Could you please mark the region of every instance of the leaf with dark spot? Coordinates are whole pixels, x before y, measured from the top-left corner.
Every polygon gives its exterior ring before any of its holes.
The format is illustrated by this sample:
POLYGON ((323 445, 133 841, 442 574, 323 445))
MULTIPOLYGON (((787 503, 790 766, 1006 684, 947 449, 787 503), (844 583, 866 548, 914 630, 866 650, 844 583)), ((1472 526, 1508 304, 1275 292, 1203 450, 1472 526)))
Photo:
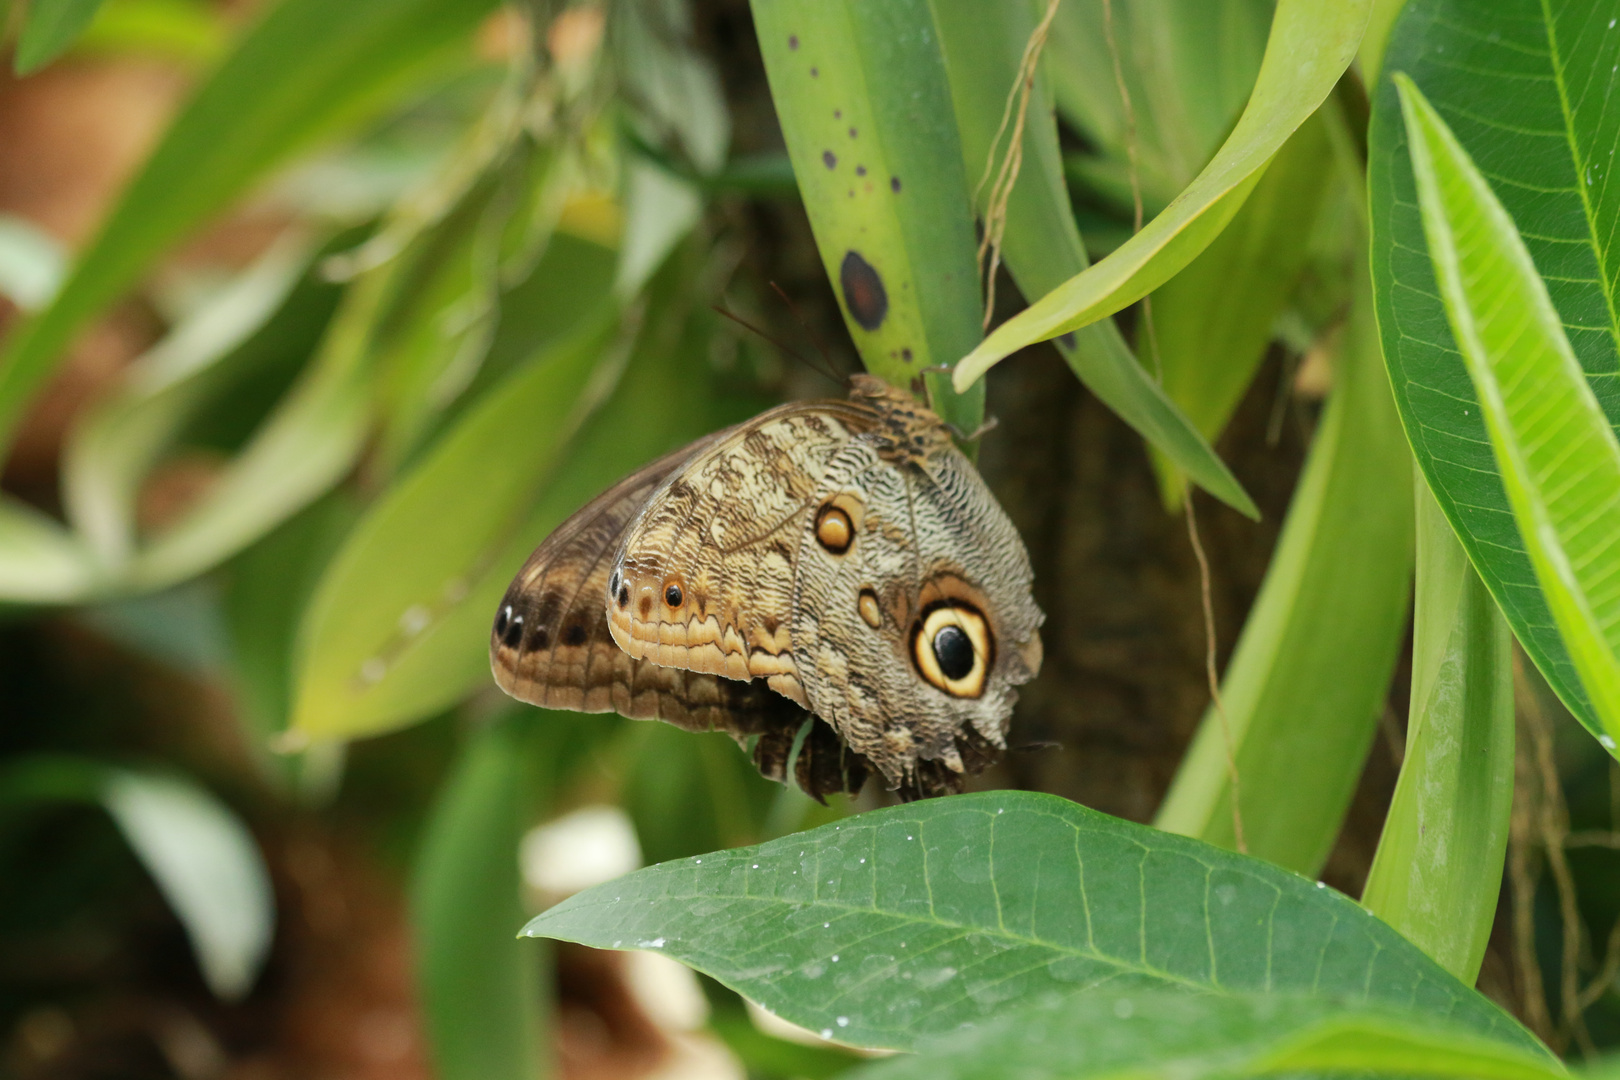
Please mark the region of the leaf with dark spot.
POLYGON ((852 250, 846 253, 840 266, 840 283, 848 310, 856 322, 867 331, 875 331, 883 322, 888 310, 888 297, 883 281, 877 270, 858 253, 852 250))

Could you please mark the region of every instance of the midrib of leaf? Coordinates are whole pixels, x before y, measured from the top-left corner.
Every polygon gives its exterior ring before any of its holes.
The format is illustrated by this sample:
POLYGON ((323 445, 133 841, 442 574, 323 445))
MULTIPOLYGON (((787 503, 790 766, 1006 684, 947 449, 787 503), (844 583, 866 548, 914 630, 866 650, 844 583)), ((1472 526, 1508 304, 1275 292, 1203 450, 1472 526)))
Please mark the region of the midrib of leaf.
MULTIPOLYGON (((971 937, 999 937, 1012 946, 1022 946, 1047 953, 1044 958, 997 981, 1004 982, 1050 965, 1053 955, 1089 960, 1115 970, 1102 978, 1073 984, 1077 992, 1091 990, 1121 976, 1140 975, 1196 992, 1227 988, 1219 980, 1215 958, 1215 940, 1208 905, 1204 911, 1205 943, 1210 953, 1210 975, 1206 982, 1156 967, 1147 960, 1148 892, 1145 861, 1137 862, 1138 892, 1137 938, 1139 953, 1136 964, 1101 951, 1095 946, 1089 901, 1084 883, 1084 860, 1079 851, 1081 832, 1075 829, 1075 851, 1080 870, 1079 894, 1086 917, 1086 936, 1092 947, 1081 948, 1008 930, 1002 915, 998 888, 993 889, 997 898, 998 928, 975 926, 939 916, 933 902, 931 879, 927 877, 931 918, 926 919, 894 910, 820 898, 820 860, 827 850, 818 851, 816 890, 809 906, 838 913, 838 917, 873 916, 891 921, 886 927, 841 945, 845 949, 908 928, 954 931, 953 935, 907 956, 908 960, 923 956, 971 937)), ((665 892, 663 899, 750 903, 762 906, 732 921, 738 923, 769 907, 791 908, 800 906, 776 896, 756 896, 743 891, 665 892)), ((1275 891, 1267 922, 1265 989, 1272 989, 1273 963, 1272 951, 1275 905, 1283 896, 1275 891)), ((1326 930, 1310 989, 1313 993, 1320 985, 1321 967, 1341 917, 1335 912, 1326 930)), ((740 964, 780 943, 780 935, 757 939, 753 947, 734 954, 732 960, 740 964)), ((828 1001, 837 1001, 888 973, 879 971, 832 994, 828 1001)), ((1376 958, 1384 949, 1376 944, 1367 965, 1363 990, 1369 994, 1376 958)), ((797 937, 824 928, 813 922, 782 936, 797 937)), ((1209 876, 1218 868, 1199 862, 1206 874, 1205 892, 1208 896, 1209 876)), ((923 824, 916 824, 918 843, 927 851, 923 824)), ((1153 849, 1141 848, 1143 856, 1153 856, 1153 849)), ((1053 815, 1046 815, 1072 828, 1071 824, 1053 815)), ((995 821, 992 816, 992 849, 995 821)), ((592 906, 609 907, 608 902, 592 906)))
MULTIPOLYGON (((1587 189, 1589 185, 1583 182, 1592 163, 1583 160, 1580 146, 1576 137, 1575 116, 1570 100, 1564 57, 1559 45, 1555 19, 1548 0, 1539 0, 1548 44, 1548 57, 1564 121, 1564 134, 1575 170, 1574 186, 1579 197, 1587 223, 1588 241, 1592 251, 1609 319, 1610 337, 1620 344, 1620 319, 1617 315, 1614 296, 1614 278, 1609 269, 1604 250, 1597 240, 1598 218, 1587 189)), ((1609 182, 1607 173, 1604 182, 1609 182)))

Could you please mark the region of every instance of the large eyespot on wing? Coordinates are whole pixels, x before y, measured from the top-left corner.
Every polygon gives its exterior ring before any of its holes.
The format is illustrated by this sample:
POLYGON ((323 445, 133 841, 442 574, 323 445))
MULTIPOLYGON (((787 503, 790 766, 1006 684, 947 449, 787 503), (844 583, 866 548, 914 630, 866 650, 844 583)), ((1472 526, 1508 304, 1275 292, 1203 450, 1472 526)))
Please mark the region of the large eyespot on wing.
POLYGON ((923 610, 913 624, 910 647, 912 661, 920 675, 933 686, 956 698, 978 698, 983 694, 989 672, 993 666, 995 653, 994 635, 982 612, 963 600, 939 601, 923 610))

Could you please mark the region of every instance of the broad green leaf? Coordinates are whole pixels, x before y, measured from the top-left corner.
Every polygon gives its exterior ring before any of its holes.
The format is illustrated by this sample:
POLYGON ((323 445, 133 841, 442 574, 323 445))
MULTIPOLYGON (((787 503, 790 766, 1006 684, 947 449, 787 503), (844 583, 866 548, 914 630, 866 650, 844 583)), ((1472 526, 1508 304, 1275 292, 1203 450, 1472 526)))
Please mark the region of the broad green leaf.
MULTIPOLYGON (((1620 36, 1606 26, 1616 13, 1595 0, 1527 0, 1479 5, 1457 0, 1412 0, 1390 34, 1382 69, 1410 74, 1481 170, 1529 250, 1568 338, 1611 427, 1620 423, 1620 338, 1613 315, 1620 276, 1610 238, 1620 211, 1620 187, 1609 180, 1617 114, 1604 105, 1619 84, 1620 36)), ((1408 438, 1437 500, 1522 646, 1563 702, 1594 735, 1603 733, 1541 589, 1512 511, 1473 384, 1447 319, 1426 245, 1397 94, 1387 77, 1376 88, 1369 140, 1373 267, 1386 360, 1408 438)))
MULTIPOLYGON (((1304 873, 1316 874, 1331 849, 1365 761, 1405 631, 1413 544, 1409 460, 1380 361, 1364 269, 1331 398, 1320 423, 1268 571, 1222 681, 1222 695, 1239 782, 1239 803, 1248 851, 1304 873)), ((1160 827, 1230 847, 1236 844, 1227 742, 1219 712, 1208 709, 1155 822, 1160 827)))
POLYGON ((1483 1038, 1475 1031, 1408 1014, 1397 1005, 1374 1008, 1336 998, 1280 994, 1177 994, 1161 992, 1103 991, 1010 1010, 985 1023, 931 1042, 919 1053, 868 1066, 850 1075, 852 1080, 987 1080, 1016 1076, 1021 1080, 1080 1080, 1092 1077, 1131 1077, 1187 1080, 1296 1073, 1455 1077, 1477 1080, 1554 1080, 1569 1073, 1546 1049, 1483 1038))
MULTIPOLYGON (((1334 156, 1327 129, 1328 119, 1319 113, 1302 125, 1285 144, 1228 227, 1191 264, 1151 295, 1151 305, 1143 305, 1136 339, 1152 352, 1147 365, 1158 374, 1165 392, 1207 440, 1219 437, 1265 355, 1276 319, 1283 310, 1306 263, 1312 228, 1325 191, 1334 175, 1334 156)), ((1186 479, 1177 463, 1156 452, 1155 465, 1168 506, 1180 506, 1186 479)))
MULTIPOLYGON (((933 0, 969 177, 984 177, 1007 103, 1008 90, 1016 84, 1020 58, 1036 23, 1028 3, 986 5, 968 0, 933 0)), ((1087 266, 1087 255, 1069 205, 1047 80, 1039 71, 1032 91, 1022 145, 1022 167, 1007 204, 1002 253, 1016 282, 1026 295, 1041 296, 1087 266)), ((1057 347, 1083 383, 1155 447, 1186 470, 1212 494, 1251 517, 1259 517, 1255 505, 1208 444, 1134 358, 1113 321, 1103 320, 1058 340, 1057 347)), ((977 191, 981 214, 992 194, 988 183, 977 191)), ((1002 138, 997 149, 1005 155, 1009 136, 1002 138)))
POLYGON ((1087 139, 1089 152, 1071 157, 1094 190, 1104 190, 1123 211, 1133 210, 1130 177, 1132 150, 1142 199, 1150 215, 1163 209, 1196 175, 1220 147, 1250 96, 1261 61, 1273 6, 1265 0, 1113 0, 1060 3, 1044 56, 1059 110, 1087 139), (1118 81, 1122 76, 1131 103, 1128 115, 1118 81), (1121 63, 1116 74, 1114 48, 1121 63))
POLYGON ((469 33, 494 0, 284 0, 269 11, 189 102, 122 196, 49 307, 11 334, 0 357, 0 447, 8 444, 23 409, 79 329, 136 281, 158 255, 294 154, 371 115, 461 50, 469 33))
POLYGON ((359 517, 360 509, 355 497, 341 487, 295 515, 241 553, 223 568, 222 601, 237 711, 261 765, 271 776, 292 782, 304 766, 290 762, 288 754, 269 754, 273 739, 287 729, 290 717, 295 637, 299 621, 324 570, 359 517))
POLYGON ((552 714, 520 718, 509 712, 473 734, 461 750, 431 814, 414 874, 412 910, 419 984, 436 1073, 445 1080, 535 1080, 550 1071, 543 1049, 542 961, 531 944, 514 939, 509 928, 522 918, 522 889, 518 853, 523 831, 532 821, 538 797, 530 758, 539 745, 535 732, 552 714))
MULTIPOLYGON (((402 658, 422 634, 439 631, 520 524, 525 504, 562 458, 569 439, 617 378, 620 366, 602 357, 613 327, 610 320, 598 320, 545 353, 494 390, 413 469, 405 475, 365 514, 329 567, 304 617, 292 727, 313 738, 351 737, 383 730, 436 711, 450 702, 400 700, 394 685, 402 658)), ((461 695, 464 679, 442 671, 427 676, 461 695)), ((480 653, 488 647, 481 634, 475 639, 480 653)))
POLYGON ((752 10, 776 110, 821 257, 853 340, 868 370, 897 386, 913 388, 923 378, 935 411, 964 434, 976 430, 982 418, 983 389, 965 387, 954 395, 948 379, 928 369, 952 362, 979 341, 981 303, 975 276, 973 206, 955 125, 947 76, 928 0, 897 0, 879 5, 852 0, 753 0, 752 10))
MULTIPOLYGON (((679 256, 656 278, 652 305, 613 392, 570 442, 547 443, 545 468, 534 473, 524 459, 553 435, 539 419, 565 408, 568 403, 547 396, 546 375, 531 368, 520 370, 472 409, 374 506, 345 549, 351 554, 333 564, 301 632, 294 726, 312 738, 347 737, 387 730, 437 713, 488 682, 488 629, 500 597, 532 549, 578 508, 638 466, 740 416, 717 413, 708 374, 708 321, 690 319, 691 299, 682 292, 671 302, 671 287, 701 281, 701 271, 679 256), (479 505, 477 521, 466 514, 479 505)), ((564 360, 564 347, 552 347, 546 363, 564 360)))
POLYGON ((89 26, 103 0, 29 0, 16 48, 13 64, 16 74, 26 75, 45 65, 62 53, 89 26))
POLYGON ((1020 1003, 1082 993, 1114 995, 1145 990, 1310 992, 1397 1005, 1423 1016, 1446 1019, 1490 1036, 1533 1046, 1533 1039, 1495 1005, 1458 981, 1384 924, 1338 893, 1262 861, 1103 815, 1051 795, 990 791, 889 808, 760 845, 661 864, 578 894, 532 920, 524 933, 611 948, 657 949, 703 971, 783 1017, 846 1043, 907 1049, 1020 1003))
POLYGON ((263 964, 273 936, 275 913, 269 877, 252 836, 234 813, 207 790, 187 778, 123 769, 80 758, 41 755, 12 760, 0 773, 0 810, 38 802, 93 802, 105 807, 183 924, 206 981, 218 996, 233 999, 246 995, 263 964))
POLYGON ((1505 623, 1420 475, 1415 478, 1417 541, 1412 679, 1406 748, 1400 775, 1361 902, 1465 982, 1476 979, 1497 909, 1513 793, 1515 741, 1511 639, 1505 623))
POLYGON ((1612 753, 1620 730, 1620 484, 1620 444, 1570 344, 1546 287, 1512 220, 1455 136, 1408 78, 1396 74, 1425 232, 1447 316, 1480 404, 1508 498, 1541 589, 1612 753))
POLYGON ((973 385, 993 364, 1021 347, 1057 336, 1113 314, 1158 288, 1197 257, 1232 219, 1283 142, 1321 105, 1355 55, 1372 0, 1352 0, 1326 5, 1310 0, 1279 0, 1254 94, 1231 134, 1203 171, 1151 223, 1103 260, 1069 280, 996 329, 955 366, 953 380, 959 392, 973 385))

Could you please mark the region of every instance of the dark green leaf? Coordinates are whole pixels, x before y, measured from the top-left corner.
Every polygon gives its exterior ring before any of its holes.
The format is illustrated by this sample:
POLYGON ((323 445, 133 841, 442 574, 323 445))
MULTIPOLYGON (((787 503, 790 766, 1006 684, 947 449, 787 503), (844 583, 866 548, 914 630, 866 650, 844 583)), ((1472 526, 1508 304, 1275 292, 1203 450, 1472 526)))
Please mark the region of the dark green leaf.
MULTIPOLYGON (((1620 340, 1614 317, 1620 273, 1610 239, 1620 214, 1620 186, 1611 182, 1618 114, 1604 104, 1619 83, 1620 35, 1607 28, 1612 6, 1592 0, 1565 0, 1544 4, 1523 0, 1481 6, 1461 0, 1413 0, 1391 32, 1383 70, 1411 76, 1479 167, 1523 238, 1580 364, 1611 426, 1620 423, 1620 340)), ((1603 733, 1553 620, 1515 522, 1470 377, 1447 323, 1423 234, 1397 94, 1387 77, 1378 87, 1369 137, 1374 272, 1385 355, 1407 436, 1441 507, 1518 639, 1563 702, 1594 735, 1603 733)))
POLYGON ((1568 1073, 1549 1051, 1482 1038, 1477 1031, 1419 1018, 1393 1007, 1373 1008, 1336 998, 1254 994, 1194 995, 1153 992, 1106 991, 1009 1011, 985 1024, 932 1042, 921 1053, 866 1067, 851 1076, 860 1080, 1075 1080, 1094 1077, 1133 1077, 1187 1080, 1296 1073, 1456 1077, 1474 1080, 1554 1080, 1568 1073))
POLYGON ((915 1048, 921 1040, 985 1018, 1013 1001, 1030 1002, 1080 992, 1127 992, 1149 989, 1313 992, 1394 1004, 1530 1047, 1535 1041, 1496 1006, 1458 981, 1383 923, 1340 894, 1264 862, 1096 813, 1052 795, 994 792, 926 801, 879 811, 762 845, 658 865, 579 894, 534 919, 524 932, 611 948, 659 948, 794 1022, 855 1045, 915 1048))
POLYGON ((415 876, 412 912, 418 955, 418 975, 437 1075, 447 1080, 534 1080, 548 1070, 543 1048, 542 961, 530 944, 513 938, 510 927, 522 918, 522 891, 518 855, 519 842, 534 813, 537 796, 530 759, 541 744, 537 736, 553 716, 508 714, 475 734, 466 744, 447 781, 429 822, 415 876))
POLYGON ((18 75, 26 75, 45 65, 62 53, 89 26, 103 0, 30 0, 14 58, 14 69, 18 75))

